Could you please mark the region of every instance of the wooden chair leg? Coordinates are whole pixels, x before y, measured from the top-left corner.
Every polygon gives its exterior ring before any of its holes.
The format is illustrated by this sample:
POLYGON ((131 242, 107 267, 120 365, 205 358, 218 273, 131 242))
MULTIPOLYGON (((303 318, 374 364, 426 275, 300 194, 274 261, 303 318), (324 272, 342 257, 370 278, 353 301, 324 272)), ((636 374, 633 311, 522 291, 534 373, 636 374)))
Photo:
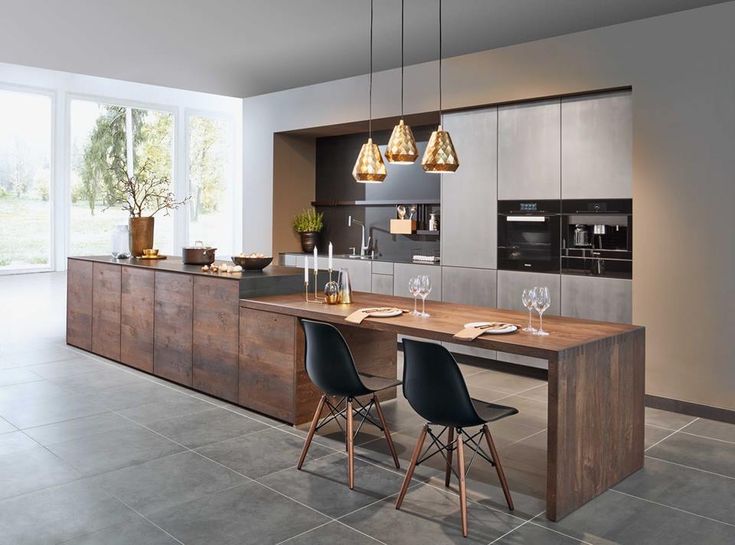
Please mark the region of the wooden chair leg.
POLYGON ((297 467, 300 471, 304 462, 315 432, 326 402, 326 395, 322 395, 319 401, 304 444, 297 467))
POLYGON ((457 459, 459 471, 460 510, 462 531, 464 537, 467 537, 468 533, 467 508, 465 472, 464 447, 461 433, 458 429, 457 438, 457 459))
POLYGON ((347 403, 346 419, 347 419, 346 429, 347 441, 348 467, 348 484, 350 489, 354 489, 354 443, 353 420, 353 407, 352 400, 348 398, 347 403))
POLYGON ((452 467, 452 461, 453 449, 451 446, 454 441, 454 428, 450 426, 448 434, 448 446, 446 460, 445 486, 448 487, 450 486, 452 467))
POLYGON ((408 467, 396 504, 396 509, 400 509, 401 506, 406 494, 416 466, 423 447, 428 428, 428 423, 422 429, 416 443, 409 467, 408 467))
POLYGON ((386 440, 396 468, 400 468, 399 460, 393 443, 388 425, 383 413, 380 403, 376 394, 373 395, 373 400, 375 404, 377 414, 381 423, 386 440))
POLYGON ((490 453, 495 464, 496 469, 505 497, 508 506, 511 511, 514 510, 514 506, 510 492, 507 480, 503 471, 499 456, 488 428, 487 425, 483 425, 483 430, 490 453))

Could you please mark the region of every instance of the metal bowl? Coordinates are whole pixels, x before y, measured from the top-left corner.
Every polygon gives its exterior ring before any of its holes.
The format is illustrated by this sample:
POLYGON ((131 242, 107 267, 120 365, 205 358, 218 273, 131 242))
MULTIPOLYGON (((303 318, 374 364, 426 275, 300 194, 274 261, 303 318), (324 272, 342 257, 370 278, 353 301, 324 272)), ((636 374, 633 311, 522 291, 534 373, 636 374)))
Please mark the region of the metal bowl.
POLYGON ((232 256, 232 261, 237 265, 241 266, 245 270, 261 270, 271 264, 273 257, 254 257, 232 256))

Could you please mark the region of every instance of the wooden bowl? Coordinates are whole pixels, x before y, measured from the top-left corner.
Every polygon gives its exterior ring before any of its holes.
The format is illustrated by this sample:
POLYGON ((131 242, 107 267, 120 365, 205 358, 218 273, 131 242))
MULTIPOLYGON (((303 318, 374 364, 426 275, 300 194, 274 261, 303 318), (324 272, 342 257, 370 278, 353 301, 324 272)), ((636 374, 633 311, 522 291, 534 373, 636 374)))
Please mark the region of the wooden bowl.
POLYGON ((232 256, 232 260, 236 265, 240 265, 244 270, 261 270, 271 264, 273 257, 254 257, 232 256))

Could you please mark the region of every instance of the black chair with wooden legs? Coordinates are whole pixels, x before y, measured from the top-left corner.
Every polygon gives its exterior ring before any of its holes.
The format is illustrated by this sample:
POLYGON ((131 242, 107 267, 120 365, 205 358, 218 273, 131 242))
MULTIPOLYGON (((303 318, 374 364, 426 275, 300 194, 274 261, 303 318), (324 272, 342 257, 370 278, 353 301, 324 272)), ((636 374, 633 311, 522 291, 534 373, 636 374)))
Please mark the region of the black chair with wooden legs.
POLYGON ((320 399, 307 435, 297 468, 301 469, 315 432, 332 421, 336 421, 345 434, 348 457, 348 481, 350 490, 354 488, 354 439, 366 421, 378 427, 384 434, 396 467, 399 468, 399 462, 386 420, 377 396, 378 392, 402 384, 399 380, 357 373, 352 355, 344 338, 338 329, 331 324, 302 319, 301 323, 305 332, 306 346, 305 367, 309 378, 323 393, 320 399), (330 414, 320 423, 321 416, 326 405, 330 414), (362 418, 355 430, 354 415, 362 418), (378 421, 369 414, 374 405, 378 421), (367 404, 362 403, 358 398, 370 396, 367 404), (332 402, 331 397, 339 398, 337 403, 332 402), (341 419, 346 421, 343 429, 341 419))
POLYGON ((516 408, 484 402, 471 398, 456 360, 446 348, 438 344, 403 339, 404 355, 403 392, 412 408, 427 421, 420 433, 395 508, 400 509, 416 467, 438 453, 446 460, 445 486, 449 486, 452 472, 457 476, 459 483, 460 509, 463 536, 468 536, 466 488, 466 474, 477 455, 495 467, 509 510, 514 509, 509 487, 501 465, 500 460, 487 424, 518 413, 516 408), (464 455, 465 446, 475 452, 466 466, 464 455), (455 449, 457 454, 457 470, 451 465, 455 449), (423 451, 423 447, 428 434, 432 443, 423 451), (434 433, 431 426, 441 427, 440 433, 434 433), (488 453, 482 447, 482 440, 487 444, 488 453), (446 442, 441 439, 446 430, 447 434, 446 442), (478 431, 466 431, 481 426, 478 431))

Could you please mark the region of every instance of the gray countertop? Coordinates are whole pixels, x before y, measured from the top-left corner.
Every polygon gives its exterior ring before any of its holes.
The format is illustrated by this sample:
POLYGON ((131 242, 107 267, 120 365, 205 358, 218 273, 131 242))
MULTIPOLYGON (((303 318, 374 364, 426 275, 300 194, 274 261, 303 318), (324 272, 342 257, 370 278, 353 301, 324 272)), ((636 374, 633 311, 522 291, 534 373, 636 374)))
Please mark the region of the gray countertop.
MULTIPOLYGON (((436 262, 429 262, 415 261, 409 258, 378 256, 374 258, 367 258, 363 259, 355 258, 351 258, 349 254, 334 254, 333 259, 347 259, 358 262, 379 262, 390 263, 413 264, 420 265, 437 266, 441 264, 440 261, 436 262)), ((298 252, 282 252, 278 255, 287 256, 307 256, 312 257, 313 254, 298 252)), ((328 258, 328 254, 318 254, 320 261, 320 266, 324 266, 328 258)))

